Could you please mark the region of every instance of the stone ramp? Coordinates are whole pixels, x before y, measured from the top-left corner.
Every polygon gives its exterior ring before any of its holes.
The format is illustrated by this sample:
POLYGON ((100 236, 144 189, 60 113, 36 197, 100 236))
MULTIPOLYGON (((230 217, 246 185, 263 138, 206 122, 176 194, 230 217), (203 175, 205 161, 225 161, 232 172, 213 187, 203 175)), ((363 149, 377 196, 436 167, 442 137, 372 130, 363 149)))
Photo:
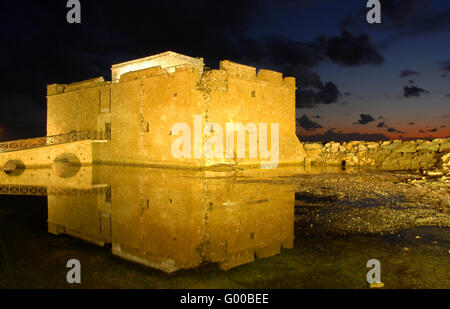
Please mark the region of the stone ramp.
POLYGON ((3 168, 9 161, 17 162, 17 165, 23 166, 26 168, 40 168, 52 166, 54 162, 61 161, 83 165, 93 164, 93 141, 89 140, 84 141, 80 141, 63 144, 51 145, 40 147, 4 152, 0 152, 0 168, 3 168))
POLYGON ((27 139, 0 143, 0 167, 7 168, 11 166, 19 166, 27 168, 34 167, 47 167, 58 161, 80 164, 92 164, 93 160, 93 142, 102 142, 110 140, 110 135, 104 132, 72 132, 67 134, 27 139))

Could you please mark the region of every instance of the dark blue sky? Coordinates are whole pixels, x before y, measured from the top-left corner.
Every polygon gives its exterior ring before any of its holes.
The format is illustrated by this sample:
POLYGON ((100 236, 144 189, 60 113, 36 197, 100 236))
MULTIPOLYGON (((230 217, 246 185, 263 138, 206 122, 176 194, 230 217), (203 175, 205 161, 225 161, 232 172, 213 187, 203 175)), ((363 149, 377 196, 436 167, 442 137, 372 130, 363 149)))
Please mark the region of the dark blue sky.
POLYGON ((385 14, 382 0, 382 24, 369 25, 365 23, 366 1, 356 0, 339 1, 327 0, 317 1, 291 1, 287 4, 273 5, 271 1, 266 1, 260 16, 268 22, 262 26, 256 25, 252 31, 261 37, 283 33, 291 39, 298 41, 311 41, 324 34, 337 36, 345 28, 354 33, 367 33, 385 60, 383 64, 375 66, 367 65, 348 67, 326 61, 316 68, 323 80, 332 80, 342 92, 348 92, 353 95, 341 97, 340 104, 318 105, 311 110, 299 109, 298 114, 306 114, 310 119, 314 116, 321 115, 320 120, 313 120, 322 125, 323 129, 301 130, 304 134, 314 134, 334 128, 347 132, 354 131, 380 133, 385 133, 390 136, 449 136, 449 129, 441 127, 448 125, 448 117, 442 118, 450 113, 450 98, 446 96, 450 91, 450 79, 441 77, 442 62, 447 61, 450 56, 450 1, 390 1, 398 4, 398 9, 403 11, 385 14), (428 94, 417 97, 404 97, 403 87, 408 84, 410 79, 420 88, 427 90, 428 94), (372 115, 375 120, 365 125, 354 125, 360 118, 361 113, 372 115), (409 69, 421 74, 403 78, 398 77, 403 69, 409 69), (346 28, 344 22, 351 13, 356 20, 346 28), (385 132, 389 126, 405 133, 385 132), (385 121, 385 126, 376 126, 385 121))
POLYGON ((112 64, 169 50, 204 58, 209 66, 217 67, 220 60, 226 59, 279 71, 296 77, 299 89, 297 96, 298 134, 303 135, 321 134, 329 130, 346 133, 355 132, 384 134, 390 137, 428 137, 449 136, 450 100, 450 0, 382 0, 382 24, 369 25, 366 21, 366 0, 262 0, 226 1, 131 1, 82 0, 82 25, 69 25, 66 21, 66 0, 19 1, 0 3, 0 17, 2 21, 0 60, 2 91, 0 95, 0 140, 45 135, 45 88, 48 83, 67 83, 103 75, 106 79, 110 78, 109 68, 112 64))

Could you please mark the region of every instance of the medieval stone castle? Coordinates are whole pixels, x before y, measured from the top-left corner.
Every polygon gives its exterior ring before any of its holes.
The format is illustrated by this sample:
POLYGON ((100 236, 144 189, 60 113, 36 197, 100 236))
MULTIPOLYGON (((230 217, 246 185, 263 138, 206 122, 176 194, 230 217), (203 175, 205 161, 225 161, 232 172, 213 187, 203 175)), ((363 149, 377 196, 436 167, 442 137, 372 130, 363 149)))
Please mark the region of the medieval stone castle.
MULTIPOLYGON (((79 160, 95 163, 195 167, 220 165, 256 166, 262 159, 259 154, 255 157, 249 155, 249 138, 247 133, 245 158, 236 156, 210 159, 204 156, 197 156, 174 158, 171 151, 172 145, 178 137, 171 129, 175 123, 185 123, 194 128, 194 115, 201 116, 202 124, 215 123, 225 128, 227 123, 256 123, 279 124, 279 165, 301 162, 301 145, 296 136, 295 101, 296 86, 294 77, 285 77, 280 73, 263 69, 257 72, 256 68, 223 60, 218 70, 206 70, 203 58, 193 58, 172 52, 160 54, 119 64, 112 66, 112 81, 106 81, 101 77, 68 85, 56 84, 48 85, 48 95, 47 136, 55 136, 72 132, 85 132, 89 131, 106 132, 110 139, 102 141, 94 141, 83 146, 84 153, 79 160)), ((206 141, 205 131, 199 132, 206 141)), ((192 143, 197 138, 192 134, 192 143)))

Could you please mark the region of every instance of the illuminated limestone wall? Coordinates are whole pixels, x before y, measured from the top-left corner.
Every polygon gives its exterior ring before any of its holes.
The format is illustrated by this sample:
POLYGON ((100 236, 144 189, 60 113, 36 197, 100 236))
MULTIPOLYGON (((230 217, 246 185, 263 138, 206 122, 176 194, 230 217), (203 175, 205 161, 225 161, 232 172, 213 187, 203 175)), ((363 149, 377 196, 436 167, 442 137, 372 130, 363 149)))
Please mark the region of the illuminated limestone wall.
MULTIPOLYGON (((265 122, 268 126, 268 143, 270 148, 271 123, 278 123, 280 132, 280 164, 290 164, 303 161, 305 153, 295 134, 295 79, 290 77, 284 78, 281 73, 265 70, 258 71, 254 68, 226 61, 221 62, 220 69, 204 71, 198 59, 180 55, 177 67, 169 70, 164 68, 174 63, 166 59, 175 59, 177 54, 171 53, 165 59, 170 62, 137 71, 131 71, 139 62, 145 67, 153 64, 146 58, 113 67, 113 79, 121 76, 119 80, 112 82, 104 82, 102 78, 66 85, 48 85, 48 136, 74 131, 100 131, 111 130, 112 138, 110 142, 98 145, 99 152, 93 161, 105 163, 200 167, 222 164, 258 165, 263 160, 258 156, 255 160, 249 157, 248 133, 246 137, 246 159, 226 158, 220 159, 194 158, 194 115, 200 115, 204 127, 208 123, 217 123, 225 130, 228 122, 247 124, 251 122, 258 125, 265 122), (173 134, 172 127, 177 123, 187 123, 191 129, 191 158, 173 158, 171 146, 179 136, 173 134)), ((217 131, 200 133, 204 142, 217 131)), ((226 149, 225 131, 223 137, 224 157, 226 149)))
MULTIPOLYGON (((304 159, 305 153, 295 134, 295 93, 296 89, 295 78, 289 77, 283 77, 282 73, 262 69, 257 72, 255 68, 227 61, 221 61, 220 70, 209 71, 202 75, 193 92, 193 101, 202 102, 204 122, 218 123, 224 129, 227 122, 247 124, 252 122, 258 126, 258 151, 261 140, 260 122, 268 125, 267 142, 270 148, 271 132, 271 123, 279 123, 280 153, 280 164, 296 163, 304 159)), ((257 159, 250 159, 249 151, 249 140, 247 135, 246 146, 246 159, 235 159, 211 160, 207 164, 223 163, 256 164, 265 160, 260 157, 259 150, 257 159)), ((237 152, 235 141, 235 153, 237 152)), ((206 134, 204 139, 209 138, 206 134)))
POLYGON ((47 136, 70 133, 72 131, 84 132, 85 131, 98 131, 100 129, 100 120, 101 114, 109 113, 109 107, 110 97, 109 84, 104 81, 102 77, 86 81, 74 83, 69 85, 48 85, 47 90, 47 136))
POLYGON ((113 163, 169 165, 202 165, 202 160, 177 159, 172 156, 171 146, 176 137, 171 135, 171 129, 176 123, 183 122, 187 123, 193 128, 194 114, 202 114, 202 105, 193 103, 191 99, 191 90, 196 80, 201 74, 198 69, 189 67, 178 68, 176 73, 168 74, 159 67, 137 72, 128 73, 122 76, 120 82, 112 85, 111 118, 112 138, 111 142, 100 145, 101 162, 113 163), (143 73, 146 78, 141 78, 143 73))

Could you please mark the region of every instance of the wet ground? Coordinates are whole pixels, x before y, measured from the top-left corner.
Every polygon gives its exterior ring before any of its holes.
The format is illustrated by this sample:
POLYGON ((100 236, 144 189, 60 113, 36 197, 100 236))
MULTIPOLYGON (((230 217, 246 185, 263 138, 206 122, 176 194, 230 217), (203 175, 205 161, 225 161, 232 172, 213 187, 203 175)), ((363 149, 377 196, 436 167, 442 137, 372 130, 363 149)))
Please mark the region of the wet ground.
POLYGON ((416 174, 403 172, 393 173, 367 171, 365 172, 351 172, 342 174, 310 175, 297 175, 279 180, 288 183, 292 183, 297 187, 296 200, 296 218, 297 226, 302 228, 305 233, 322 234, 336 233, 340 234, 359 233, 383 233, 421 226, 427 226, 450 227, 450 181, 445 178, 426 178, 416 174))
MULTIPOLYGON (((123 260, 112 254, 109 247, 100 247, 72 237, 63 235, 55 236, 49 234, 47 228, 48 205, 46 197, 0 196, 0 288, 74 288, 66 282, 66 264, 69 259, 79 259, 82 265, 82 283, 75 288, 258 288, 367 288, 366 275, 369 269, 365 267, 368 260, 377 258, 381 263, 381 276, 386 288, 450 288, 450 250, 449 189, 447 181, 440 179, 422 179, 415 174, 360 172, 344 174, 293 175, 264 180, 280 186, 288 185, 297 187, 295 195, 294 248, 268 258, 258 258, 253 262, 224 271, 219 269, 215 263, 207 263, 196 268, 177 271, 171 274, 123 260)), ((258 183, 254 179, 240 178, 239 183, 258 183)))

